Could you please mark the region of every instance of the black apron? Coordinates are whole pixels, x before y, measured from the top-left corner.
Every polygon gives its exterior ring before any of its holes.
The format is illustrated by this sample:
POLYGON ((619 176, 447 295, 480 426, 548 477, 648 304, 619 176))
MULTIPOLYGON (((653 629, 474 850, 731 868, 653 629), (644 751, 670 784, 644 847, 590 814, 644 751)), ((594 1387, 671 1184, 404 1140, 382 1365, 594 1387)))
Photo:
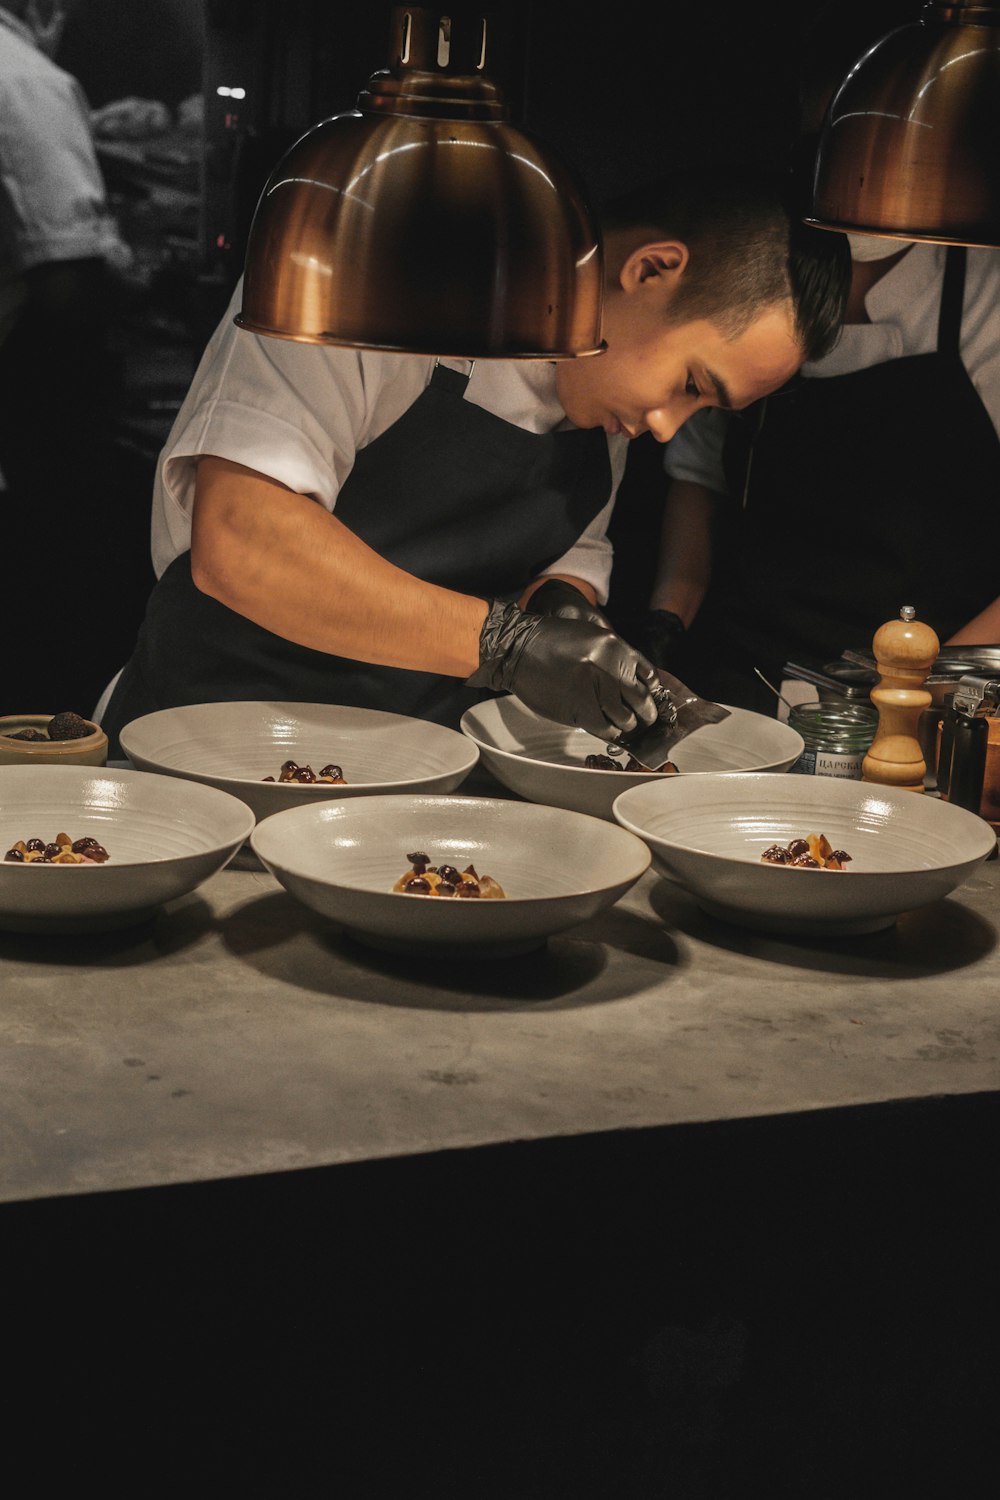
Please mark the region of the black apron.
POLYGON ((893 360, 842 376, 799 379, 731 421, 723 458, 732 503, 722 520, 711 589, 684 646, 684 678, 707 697, 773 714, 776 701, 753 673, 756 666, 777 686, 786 660, 820 668, 848 649, 870 650, 876 629, 910 603, 943 641, 1000 594, 1000 440, 960 358, 960 340, 965 271, 965 248, 952 246, 947 253, 936 352, 893 360))
MULTIPOLYGON (((360 452, 337 498, 335 516, 389 562, 429 582, 473 596, 515 598, 529 582, 571 548, 611 497, 611 469, 606 436, 602 428, 533 434, 464 399, 469 376, 438 364, 426 390, 394 424, 360 452)), ((271 633, 198 590, 192 582, 189 551, 174 560, 154 588, 132 657, 122 673, 101 722, 116 755, 119 730, 133 718, 158 709, 199 702, 265 700, 331 703, 393 711, 456 726, 467 707, 495 694, 465 687, 461 679, 364 663, 299 646, 271 633)))

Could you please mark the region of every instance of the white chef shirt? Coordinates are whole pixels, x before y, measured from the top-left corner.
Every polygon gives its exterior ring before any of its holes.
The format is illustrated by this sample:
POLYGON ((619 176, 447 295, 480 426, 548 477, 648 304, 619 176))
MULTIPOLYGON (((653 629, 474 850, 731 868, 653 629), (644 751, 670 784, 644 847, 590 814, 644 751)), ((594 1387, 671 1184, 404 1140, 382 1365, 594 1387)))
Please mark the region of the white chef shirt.
MULTIPOLYGON (((179 554, 189 549, 197 457, 213 454, 264 474, 334 511, 339 490, 351 472, 356 454, 396 422, 428 386, 435 364, 434 357, 385 353, 261 337, 236 327, 232 320, 242 301, 240 283, 204 354, 160 458, 155 479, 152 518, 152 561, 158 577, 179 554)), ((440 361, 471 374, 465 399, 525 430, 541 434, 571 427, 555 393, 556 364, 546 360, 440 361)), ((547 571, 575 576, 590 583, 603 603, 607 598, 613 554, 607 528, 627 454, 627 438, 608 437, 613 486, 607 503, 574 546, 547 571)))
POLYGON ((21 273, 39 264, 76 259, 101 258, 117 265, 127 264, 132 255, 121 241, 107 205, 104 183, 94 146, 86 97, 78 82, 37 48, 30 29, 0 6, 0 341, 8 330, 25 296, 21 273))
MULTIPOLYGON (((927 354, 936 351, 946 246, 917 243, 867 293, 864 304, 871 323, 845 325, 833 350, 820 361, 803 365, 802 373, 812 379, 843 375, 906 356, 927 354)), ((1000 250, 968 248, 960 346, 962 361, 996 430, 1000 435, 1000 250)), ((721 454, 728 416, 718 409, 703 409, 690 418, 669 443, 663 460, 666 471, 671 478, 693 481, 721 494, 727 493, 721 454)), ((947 431, 935 435, 942 444, 949 441, 947 431)))

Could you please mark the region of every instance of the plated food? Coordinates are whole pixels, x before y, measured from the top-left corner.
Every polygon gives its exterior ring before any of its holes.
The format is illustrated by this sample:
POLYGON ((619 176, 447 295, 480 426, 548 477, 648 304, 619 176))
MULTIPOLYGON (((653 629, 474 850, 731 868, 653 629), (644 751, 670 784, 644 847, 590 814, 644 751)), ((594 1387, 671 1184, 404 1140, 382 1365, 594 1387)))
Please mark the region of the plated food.
POLYGON ((56 834, 55 839, 47 842, 37 837, 19 840, 5 852, 4 861, 9 863, 68 864, 103 864, 110 858, 108 852, 93 836, 84 836, 74 841, 64 831, 56 834))
POLYGON ((733 707, 724 720, 702 725, 669 748, 670 759, 654 772, 607 755, 606 743, 579 728, 558 724, 534 712, 512 694, 478 703, 463 715, 460 728, 479 748, 484 765, 503 786, 531 801, 561 807, 613 820, 612 806, 617 796, 628 787, 656 783, 674 787, 691 775, 754 770, 786 772, 802 752, 803 742, 798 732, 774 718, 733 707))
MULTIPOLYGON (((658 870, 692 895, 704 912, 738 925, 793 936, 865 934, 891 926, 899 915, 943 898, 960 886, 996 848, 996 836, 984 819, 942 801, 910 790, 832 777, 746 773, 646 781, 623 791, 613 806, 616 820, 647 842, 658 870), (761 857, 770 848, 797 844, 803 828, 827 829, 830 852, 852 853, 846 880, 794 878, 761 857)), ((815 835, 817 852, 823 852, 822 835, 815 835)))
MULTIPOLYGON (((643 842, 612 823, 565 810, 504 798, 414 794, 388 794, 304 803, 260 821, 251 836, 252 849, 292 898, 369 946, 441 959, 488 959, 530 952, 552 936, 596 919, 635 883, 650 865, 650 852, 643 842), (416 851, 408 877, 415 867, 495 873, 502 880, 503 899, 428 899, 426 891, 417 899, 400 899, 401 850, 416 851)), ((585 925, 580 938, 594 941, 592 925, 585 925)))
POLYGON ((479 760, 478 750, 466 737, 443 725, 389 712, 328 704, 252 700, 189 705, 148 714, 126 724, 119 735, 123 752, 136 768, 200 782, 241 798, 260 819, 298 805, 384 793, 421 791, 450 792, 459 786, 479 760), (316 766, 320 769, 312 781, 300 773, 316 766), (331 775, 340 769, 342 780, 331 775))
POLYGON ((584 763, 588 769, 653 774, 678 774, 678 768, 672 761, 668 760, 658 767, 647 767, 630 755, 625 759, 616 758, 606 753, 591 753, 586 756, 584 763))
POLYGON ((14 850, 23 843, 23 859, 0 859, 0 930, 50 935, 112 931, 151 919, 165 903, 190 893, 229 862, 248 837, 255 821, 250 808, 234 797, 211 788, 145 772, 74 765, 27 765, 0 766, 0 850, 14 850), (75 877, 63 873, 70 866, 84 867, 88 874, 75 877), (61 830, 51 842, 45 835, 52 829, 61 830), (63 853, 51 854, 53 844, 63 853))
POLYGON ((303 785, 322 784, 347 784, 340 766, 332 763, 326 765, 316 774, 310 765, 300 766, 290 758, 281 767, 277 778, 270 774, 261 779, 266 782, 294 783, 303 785))
POLYGON ((480 876, 471 863, 463 872, 445 861, 435 867, 424 852, 414 852, 406 856, 411 866, 394 884, 391 890, 405 894, 457 898, 504 899, 506 892, 495 879, 488 875, 480 876))
POLYGON ((761 860, 767 863, 798 868, 843 870, 853 857, 842 849, 835 850, 825 834, 810 834, 805 838, 793 838, 785 844, 772 844, 760 854, 761 860))

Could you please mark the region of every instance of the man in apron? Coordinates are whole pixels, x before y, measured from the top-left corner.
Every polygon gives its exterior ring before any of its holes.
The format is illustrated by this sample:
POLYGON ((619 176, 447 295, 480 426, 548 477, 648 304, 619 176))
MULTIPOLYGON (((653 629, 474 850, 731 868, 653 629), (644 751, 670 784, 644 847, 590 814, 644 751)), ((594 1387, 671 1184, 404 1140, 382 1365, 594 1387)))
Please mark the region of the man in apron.
MULTIPOLYGON (((664 463, 669 480, 648 630, 634 635, 655 661, 684 677, 698 692, 725 702, 773 714, 777 701, 753 669, 777 686, 786 661, 821 669, 847 649, 869 650, 877 628, 910 603, 946 644, 997 643, 1000 630, 1000 251, 851 235, 852 273, 844 326, 832 352, 804 366, 788 386, 734 417, 718 412, 699 414, 669 446, 664 463)), ((815 27, 815 61, 802 73, 801 181, 811 182, 813 155, 827 101, 855 58, 899 21, 911 19, 898 0, 884 0, 878 13, 860 15, 845 27, 839 6, 815 27)))
POLYGON ((459 361, 299 344, 259 337, 233 326, 239 288, 200 365, 157 468, 151 547, 157 578, 140 636, 101 719, 115 753, 119 728, 144 712, 191 702, 270 698, 383 708, 457 725, 464 708, 494 692, 513 692, 543 715, 610 739, 655 718, 655 668, 612 630, 599 607, 607 598, 611 559, 606 531, 629 440, 647 430, 663 443, 701 406, 745 407, 787 383, 804 359, 819 356, 837 335, 846 287, 846 251, 840 236, 805 229, 789 209, 783 184, 752 173, 678 174, 611 205, 604 217, 606 272, 603 354, 574 361, 459 361))
POLYGON ((665 457, 671 483, 665 519, 663 564, 652 602, 692 625, 686 639, 662 657, 702 694, 773 713, 774 700, 752 669, 777 684, 787 660, 819 668, 848 649, 869 650, 875 630, 910 602, 946 644, 1000 641, 1000 349, 1000 252, 857 238, 856 253, 882 252, 884 260, 857 260, 854 285, 868 285, 864 303, 833 353, 759 408, 727 424, 700 422, 680 435, 665 457), (716 530, 714 564, 710 558, 710 528, 716 530))

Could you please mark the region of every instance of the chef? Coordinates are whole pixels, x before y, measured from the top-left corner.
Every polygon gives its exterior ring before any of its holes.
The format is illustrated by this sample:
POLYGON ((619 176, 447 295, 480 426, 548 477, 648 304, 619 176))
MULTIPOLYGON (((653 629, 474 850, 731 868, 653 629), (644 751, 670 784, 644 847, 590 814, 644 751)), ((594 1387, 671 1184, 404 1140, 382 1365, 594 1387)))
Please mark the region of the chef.
POLYGON ((776 684, 787 660, 820 668, 847 649, 868 650, 877 627, 911 602, 947 645, 1000 641, 1000 331, 996 311, 1000 288, 1000 252, 852 236, 854 285, 844 335, 831 355, 803 370, 801 380, 735 421, 713 417, 691 424, 665 456, 671 483, 664 521, 663 562, 651 602, 690 624, 689 638, 660 658, 702 694, 773 713, 773 697, 754 675, 754 666, 776 684))
MULTIPOLYGON (((1000 251, 851 234, 851 286, 842 331, 831 352, 805 365, 788 387, 734 418, 722 412, 701 413, 670 446, 664 461, 669 480, 659 558, 650 604, 660 613, 661 642, 635 635, 654 660, 685 677, 697 691, 728 703, 774 713, 775 699, 753 668, 777 685, 788 660, 820 669, 847 649, 869 650, 876 629, 910 603, 946 644, 996 643, 1000 635, 1000 251)), ((803 179, 809 182, 820 125, 832 91, 856 59, 895 23, 909 18, 899 0, 884 0, 885 15, 863 13, 846 27, 839 7, 816 29, 816 59, 801 85, 803 179)))
POLYGON ((101 717, 113 749, 125 722, 155 709, 202 701, 265 699, 328 702, 385 709, 456 725, 467 705, 507 690, 545 716, 611 739, 655 718, 653 666, 612 630, 599 607, 607 598, 611 559, 607 527, 630 439, 647 430, 664 443, 702 406, 742 409, 787 382, 805 358, 817 358, 836 336, 845 292, 845 256, 840 236, 805 229, 789 211, 782 181, 723 170, 678 174, 612 203, 603 217, 606 269, 603 354, 572 361, 497 360, 472 363, 272 340, 234 327, 240 287, 205 353, 158 464, 153 503, 152 552, 157 579, 138 640, 101 717))

